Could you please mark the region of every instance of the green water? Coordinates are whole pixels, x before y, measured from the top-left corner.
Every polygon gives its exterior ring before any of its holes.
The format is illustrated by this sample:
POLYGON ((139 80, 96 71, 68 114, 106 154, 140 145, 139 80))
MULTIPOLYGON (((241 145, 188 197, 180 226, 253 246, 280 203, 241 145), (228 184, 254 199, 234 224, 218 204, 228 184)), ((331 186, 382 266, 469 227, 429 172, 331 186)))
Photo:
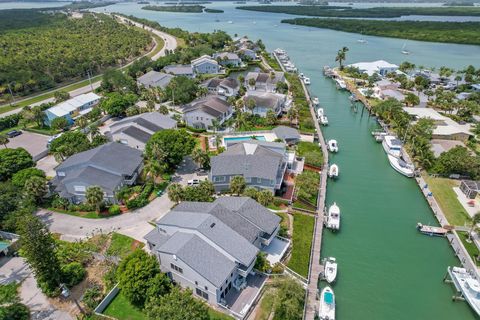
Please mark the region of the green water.
MULTIPOLYGON (((315 29, 281 24, 279 20, 293 16, 236 10, 231 2, 212 3, 207 6, 225 10, 224 14, 182 14, 141 10, 141 5, 133 3, 122 3, 94 10, 101 12, 119 12, 157 21, 166 26, 183 28, 191 31, 210 32, 216 29, 225 30, 231 34, 246 35, 253 39, 261 38, 270 50, 280 47, 286 49, 298 68, 312 79, 311 92, 318 97, 331 125, 323 130, 326 138, 335 138, 339 144, 340 152, 331 159, 340 166, 340 180, 328 184, 327 203, 337 202, 342 211, 342 231, 336 234, 324 233, 322 256, 335 256, 339 263, 339 281, 334 285, 339 319, 355 320, 416 319, 476 319, 466 303, 450 301, 454 290, 442 282, 447 266, 459 264, 445 239, 433 238, 420 235, 415 229, 416 222, 435 223, 434 218, 414 181, 403 177, 391 169, 381 146, 375 142, 370 133, 376 126, 375 121, 365 112, 352 113, 349 107, 348 93, 337 91, 332 81, 323 77, 321 71, 324 65, 333 65, 336 51, 343 46, 348 46, 347 63, 382 59, 398 64, 406 59, 419 65, 439 67, 443 65, 459 69, 470 64, 480 67, 480 47, 460 45, 408 41, 407 46, 412 55, 406 57, 400 53, 404 40, 365 36, 369 44, 358 44, 358 35, 329 30, 315 29)), ((440 19, 437 17, 419 17, 419 19, 440 19)))

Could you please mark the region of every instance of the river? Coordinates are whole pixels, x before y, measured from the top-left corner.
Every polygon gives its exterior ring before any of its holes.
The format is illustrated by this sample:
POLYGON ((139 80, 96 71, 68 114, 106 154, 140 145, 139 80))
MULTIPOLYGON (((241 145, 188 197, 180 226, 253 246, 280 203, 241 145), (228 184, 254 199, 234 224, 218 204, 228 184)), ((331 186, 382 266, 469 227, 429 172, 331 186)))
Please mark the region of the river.
POLYGON ((342 230, 338 234, 324 233, 322 256, 334 255, 339 263, 339 278, 334 287, 337 300, 338 319, 355 320, 476 319, 465 302, 451 302, 452 288, 442 282, 447 266, 459 264, 446 240, 422 236, 414 229, 417 222, 434 224, 434 217, 414 181, 403 177, 391 169, 380 144, 375 143, 370 133, 376 126, 374 119, 360 109, 358 113, 351 112, 348 93, 338 91, 331 80, 323 77, 321 70, 324 65, 333 65, 336 51, 344 46, 348 46, 347 63, 382 59, 398 64, 407 59, 414 63, 428 67, 446 66, 459 69, 471 64, 480 67, 480 46, 474 46, 407 41, 407 49, 413 53, 407 57, 400 53, 404 40, 399 39, 365 36, 367 44, 357 43, 359 35, 336 31, 280 24, 280 20, 292 15, 252 12, 235 9, 236 4, 229 2, 207 4, 206 6, 225 10, 223 14, 168 13, 141 10, 141 5, 134 3, 122 3, 94 10, 100 12, 119 12, 153 20, 170 27, 180 27, 190 31, 210 32, 216 29, 224 30, 233 35, 247 35, 252 39, 261 38, 269 50, 280 47, 286 50, 301 71, 312 79, 311 92, 318 97, 330 121, 330 126, 322 130, 326 138, 336 138, 341 151, 330 159, 340 166, 340 180, 328 184, 327 205, 337 201, 342 211, 342 230))

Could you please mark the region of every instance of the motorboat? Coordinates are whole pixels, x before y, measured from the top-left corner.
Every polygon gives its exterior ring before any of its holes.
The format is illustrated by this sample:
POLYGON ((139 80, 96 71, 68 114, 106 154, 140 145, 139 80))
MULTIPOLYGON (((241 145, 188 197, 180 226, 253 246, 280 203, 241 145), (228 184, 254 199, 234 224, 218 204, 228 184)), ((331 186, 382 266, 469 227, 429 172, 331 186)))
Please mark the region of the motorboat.
POLYGON ((335 281, 337 274, 337 263, 335 258, 333 257, 329 257, 324 260, 324 276, 325 280, 329 283, 333 283, 335 281))
POLYGON ((417 223, 417 230, 423 234, 431 236, 435 236, 444 237, 451 231, 446 227, 439 227, 424 225, 421 223, 417 223))
POLYGON ((233 21, 228 21, 228 24, 233 24, 233 21))
POLYGON ((318 97, 314 97, 312 100, 312 102, 315 106, 319 105, 319 101, 318 97))
POLYGON ((324 117, 324 109, 322 108, 318 108, 317 111, 317 117, 320 119, 323 115, 324 117))
POLYGON ((320 320, 334 320, 335 318, 335 298, 333 290, 328 286, 327 286, 321 290, 318 312, 318 316, 320 320))
POLYGON ((339 169, 338 165, 334 164, 333 164, 329 167, 328 176, 331 178, 337 178, 339 174, 339 169))
POLYGON ((390 154, 387 154, 388 158, 389 161, 392 168, 401 174, 409 178, 414 177, 415 173, 413 165, 411 165, 406 162, 400 157, 396 157, 390 154))
POLYGON ((304 73, 300 73, 299 76, 302 80, 305 76, 304 73))
POLYGON ((305 77, 304 76, 303 81, 305 85, 310 85, 311 84, 310 79, 311 78, 305 77))
POLYGON ((368 42, 364 39, 358 39, 357 42, 360 43, 364 44, 368 42))
POLYGON ((327 142, 327 147, 330 152, 336 152, 334 153, 338 152, 338 144, 336 140, 332 139, 327 142))
POLYGON ((394 156, 395 157, 400 157, 401 153, 402 145, 401 141, 395 136, 389 135, 385 135, 383 140, 382 145, 386 153, 394 156))
POLYGON ((476 314, 480 316, 480 284, 478 280, 468 272, 465 268, 455 267, 447 267, 448 273, 454 285, 457 290, 475 312, 476 314))
POLYGON ((347 87, 345 81, 341 79, 337 78, 335 80, 337 87, 337 88, 342 89, 346 89, 347 87))
POLYGON ((324 115, 323 114, 320 118, 320 120, 319 120, 321 124, 325 126, 328 125, 329 121, 328 123, 328 118, 324 115))

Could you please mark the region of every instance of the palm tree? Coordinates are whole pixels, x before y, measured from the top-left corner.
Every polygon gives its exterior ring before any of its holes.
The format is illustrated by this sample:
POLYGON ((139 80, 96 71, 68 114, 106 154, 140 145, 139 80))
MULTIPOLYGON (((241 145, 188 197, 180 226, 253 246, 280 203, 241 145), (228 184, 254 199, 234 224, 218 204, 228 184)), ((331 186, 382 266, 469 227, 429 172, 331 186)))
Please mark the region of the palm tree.
POLYGON ((90 136, 90 140, 93 141, 93 140, 96 136, 100 134, 100 131, 98 125, 93 124, 89 126, 88 131, 90 136))
POLYGON ((454 80, 456 81, 456 85, 458 88, 459 82, 462 80, 462 76, 459 74, 456 75, 454 80))
POLYGON ((255 109, 256 105, 256 103, 254 99, 253 98, 249 98, 247 101, 246 105, 248 110, 253 114, 253 110, 255 109))
POLYGON ((246 183, 244 177, 242 176, 234 176, 230 181, 230 186, 229 184, 230 190, 230 191, 232 194, 236 194, 238 197, 241 193, 242 194, 246 187, 246 183))
POLYGON ((84 128, 88 125, 88 121, 86 117, 84 116, 82 116, 75 120, 75 122, 79 127, 83 129, 84 128))
POLYGON ((0 144, 4 145, 5 148, 8 148, 7 145, 9 142, 9 140, 7 136, 2 134, 1 136, 0 134, 0 144))
POLYGON ((86 200, 89 205, 94 206, 97 213, 101 212, 100 211, 101 205, 103 201, 104 197, 104 193, 101 187, 97 186, 91 186, 87 188, 85 196, 86 200))
POLYGON ((337 57, 336 55, 335 61, 339 62, 340 71, 341 70, 343 70, 344 66, 343 67, 343 63, 346 59, 346 54, 349 50, 348 47, 343 47, 342 49, 337 52, 337 57))
POLYGON ((238 99, 235 105, 236 112, 241 112, 243 109, 245 105, 245 104, 243 99, 239 99, 239 101, 238 99))
POLYGON ((197 93, 196 92, 197 97, 203 97, 207 95, 208 93, 208 89, 205 87, 202 86, 198 88, 197 93))
POLYGON ((172 183, 167 189, 168 198, 176 204, 178 204, 183 198, 183 187, 178 183, 172 183))
POLYGON ((248 124, 248 122, 245 113, 241 112, 242 113, 238 113, 236 119, 236 128, 238 129, 245 128, 248 124))
POLYGON ((212 126, 214 133, 216 133, 220 126, 220 124, 219 120, 215 118, 216 119, 212 119, 211 123, 212 122, 211 128, 212 126))
POLYGON ((290 122, 291 125, 293 121, 294 120, 297 118, 298 114, 298 109, 297 111, 296 107, 291 107, 287 112, 287 116, 290 122))
POLYGON ((162 173, 162 169, 158 162, 152 159, 148 158, 147 157, 144 161, 144 167, 142 171, 143 174, 145 179, 151 179, 155 187, 155 182, 157 177, 162 173))
POLYGON ((469 241, 471 241, 471 235, 476 227, 477 224, 480 223, 480 212, 478 212, 471 218, 470 222, 471 224, 471 228, 468 234, 469 234, 469 238, 468 236, 469 241))

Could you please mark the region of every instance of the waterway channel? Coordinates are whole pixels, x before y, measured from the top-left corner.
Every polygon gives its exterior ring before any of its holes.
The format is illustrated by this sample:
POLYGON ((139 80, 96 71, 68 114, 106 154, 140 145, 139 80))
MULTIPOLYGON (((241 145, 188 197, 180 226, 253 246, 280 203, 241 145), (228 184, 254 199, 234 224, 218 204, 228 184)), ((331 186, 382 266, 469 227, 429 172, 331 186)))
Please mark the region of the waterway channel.
POLYGON ((327 204, 337 202, 342 211, 342 231, 336 234, 324 232, 322 256, 334 255, 339 262, 339 278, 334 287, 337 300, 337 319, 357 320, 414 319, 476 319, 465 302, 451 302, 452 288, 442 282, 447 266, 459 264, 446 240, 422 236, 414 229, 417 222, 434 223, 434 218, 414 181, 403 177, 391 169, 380 144, 375 143, 370 133, 376 126, 375 120, 361 109, 356 113, 351 111, 347 93, 338 91, 331 80, 324 78, 321 72, 323 65, 333 65, 336 51, 343 46, 348 46, 347 63, 382 59, 398 64, 407 59, 419 65, 438 68, 443 65, 458 69, 471 64, 480 67, 480 47, 472 46, 408 41, 408 50, 413 53, 406 57, 399 52, 405 40, 365 36, 367 44, 357 43, 359 35, 335 31, 280 24, 281 19, 293 17, 289 15, 251 12, 234 9, 236 5, 230 2, 220 2, 206 6, 226 10, 221 14, 181 14, 141 10, 141 5, 134 3, 122 3, 94 10, 100 12, 119 12, 153 20, 170 27, 180 27, 190 31, 210 32, 216 29, 224 30, 233 35, 247 35, 252 39, 261 38, 269 50, 280 47, 286 50, 301 71, 312 79, 311 92, 318 97, 330 121, 330 126, 323 129, 326 139, 335 138, 339 141, 340 152, 330 159, 340 166, 340 180, 328 183, 327 204))

